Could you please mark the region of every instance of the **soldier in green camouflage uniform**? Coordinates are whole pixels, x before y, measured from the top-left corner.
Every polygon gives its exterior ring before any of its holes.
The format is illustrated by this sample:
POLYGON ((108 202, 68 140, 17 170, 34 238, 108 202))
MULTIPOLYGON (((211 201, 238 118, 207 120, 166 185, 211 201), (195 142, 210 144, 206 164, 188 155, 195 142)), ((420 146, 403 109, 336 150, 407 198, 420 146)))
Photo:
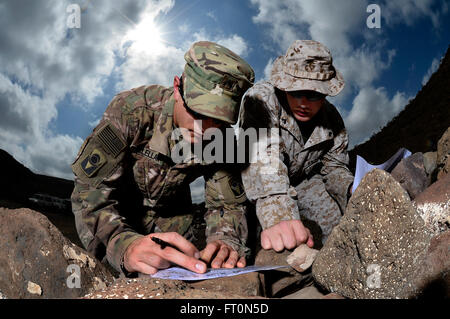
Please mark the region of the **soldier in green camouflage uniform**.
POLYGON ((257 83, 244 95, 240 112, 240 126, 245 129, 250 127, 261 128, 277 128, 279 137, 279 143, 276 148, 269 143, 264 151, 270 159, 271 167, 259 157, 241 174, 247 197, 256 204, 256 212, 263 229, 261 236, 262 248, 280 251, 286 248, 291 249, 306 242, 309 246, 313 246, 312 231, 317 245, 320 246, 338 223, 346 207, 353 178, 348 166, 349 159, 347 151, 348 139, 344 123, 336 108, 324 98, 328 96, 335 96, 344 88, 344 81, 341 74, 333 67, 331 54, 327 48, 318 42, 309 40, 297 41, 293 43, 285 55, 278 58, 273 65, 270 81, 257 83), (268 168, 274 169, 268 174, 268 168))
POLYGON ((185 55, 186 65, 181 79, 175 76, 174 87, 169 88, 157 85, 143 86, 120 93, 111 101, 100 122, 83 144, 72 166, 75 177, 75 187, 71 199, 78 233, 85 248, 101 260, 105 258, 115 269, 126 274, 133 272, 153 273, 174 263, 197 272, 204 272, 207 266, 199 258, 215 267, 225 267, 244 266, 247 247, 246 197, 241 182, 239 171, 224 164, 202 162, 191 154, 185 154, 181 161, 175 161, 172 151, 178 143, 196 144, 206 128, 222 129, 236 122, 241 96, 254 82, 254 71, 244 60, 226 48, 211 42, 196 42, 185 55), (205 177, 206 227, 207 246, 201 253, 187 240, 192 236, 191 223, 193 219, 189 184, 200 176, 205 177), (178 248, 159 246, 149 239, 155 235, 178 248), (199 132, 195 126, 199 123, 204 126, 199 132), (178 127, 182 129, 182 134, 174 134, 178 127))

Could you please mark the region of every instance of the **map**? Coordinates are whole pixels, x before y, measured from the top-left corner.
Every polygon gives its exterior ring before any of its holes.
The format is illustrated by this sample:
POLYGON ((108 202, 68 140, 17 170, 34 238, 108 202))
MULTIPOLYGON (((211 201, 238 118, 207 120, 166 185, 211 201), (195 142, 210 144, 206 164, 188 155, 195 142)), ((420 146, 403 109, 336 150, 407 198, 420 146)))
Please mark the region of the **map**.
POLYGON ((234 276, 251 272, 264 271, 277 269, 281 268, 290 267, 288 266, 250 266, 242 268, 234 268, 230 269, 224 268, 214 269, 209 267, 206 272, 202 274, 199 274, 183 268, 177 267, 173 267, 158 271, 155 275, 149 275, 150 277, 155 278, 161 279, 182 280, 189 281, 204 280, 223 277, 227 277, 234 276))

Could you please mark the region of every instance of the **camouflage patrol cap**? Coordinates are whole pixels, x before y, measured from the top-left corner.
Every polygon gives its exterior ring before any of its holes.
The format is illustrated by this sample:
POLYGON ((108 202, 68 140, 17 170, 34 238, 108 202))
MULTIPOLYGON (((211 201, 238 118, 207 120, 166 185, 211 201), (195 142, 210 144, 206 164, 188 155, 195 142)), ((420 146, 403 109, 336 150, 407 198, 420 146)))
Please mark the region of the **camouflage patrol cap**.
POLYGON ((332 57, 329 49, 319 42, 311 40, 296 40, 288 49, 285 56, 281 56, 276 59, 273 65, 269 82, 280 90, 287 91, 310 90, 331 96, 336 96, 344 87, 345 83, 342 74, 334 68, 332 61, 332 57))
POLYGON ((193 44, 184 56, 186 63, 183 75, 183 85, 184 97, 188 107, 197 113, 233 124, 237 121, 241 97, 252 86, 254 81, 254 71, 248 63, 236 54, 221 45, 212 42, 202 41, 193 44))

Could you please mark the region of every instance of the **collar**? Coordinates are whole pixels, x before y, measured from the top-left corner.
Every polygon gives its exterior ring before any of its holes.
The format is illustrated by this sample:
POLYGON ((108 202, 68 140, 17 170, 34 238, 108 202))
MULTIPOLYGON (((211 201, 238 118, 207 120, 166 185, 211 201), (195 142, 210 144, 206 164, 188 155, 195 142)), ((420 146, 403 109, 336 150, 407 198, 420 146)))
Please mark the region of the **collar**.
POLYGON ((181 132, 180 132, 174 122, 173 117, 175 102, 174 93, 173 95, 173 89, 168 93, 170 94, 166 101, 156 124, 155 127, 154 133, 147 146, 152 150, 172 159, 172 150, 176 151, 182 149, 184 150, 182 159, 182 163, 199 163, 202 161, 191 150, 191 144, 182 138, 181 132))
POLYGON ((287 111, 284 106, 279 107, 281 108, 280 116, 280 127, 281 127, 289 131, 299 143, 304 145, 304 150, 326 141, 334 138, 334 134, 331 128, 327 127, 328 119, 327 115, 327 111, 329 107, 329 102, 325 100, 324 104, 318 114, 316 114, 317 120, 317 124, 314 129, 310 136, 306 142, 304 141, 299 127, 300 123, 296 120, 292 113, 287 111))
POLYGON ((175 101, 172 88, 169 92, 169 96, 166 101, 164 106, 161 111, 161 113, 155 126, 154 133, 151 139, 148 144, 148 147, 152 150, 162 154, 166 156, 170 157, 170 150, 172 147, 172 133, 175 127, 173 120, 173 113, 174 109, 175 101))

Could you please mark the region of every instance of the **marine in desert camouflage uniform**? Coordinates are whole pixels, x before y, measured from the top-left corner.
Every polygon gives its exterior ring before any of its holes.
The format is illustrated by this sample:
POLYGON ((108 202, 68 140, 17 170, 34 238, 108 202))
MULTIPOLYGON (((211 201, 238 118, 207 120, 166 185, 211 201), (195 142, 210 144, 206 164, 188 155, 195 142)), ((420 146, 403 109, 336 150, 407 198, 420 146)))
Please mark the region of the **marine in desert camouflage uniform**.
POLYGON ((280 251, 286 248, 291 249, 305 242, 310 246, 314 245, 310 231, 319 248, 338 223, 346 207, 353 178, 348 166, 349 159, 347 151, 348 138, 342 118, 337 110, 325 97, 337 95, 344 88, 344 81, 341 74, 333 67, 330 51, 320 43, 310 40, 297 40, 291 45, 285 56, 281 56, 274 62, 269 81, 257 83, 244 95, 240 112, 240 125, 244 130, 250 127, 261 128, 277 128, 279 137, 278 149, 269 143, 265 150, 271 161, 272 173, 267 173, 267 164, 258 157, 242 174, 242 178, 247 197, 256 204, 256 212, 263 230, 261 234, 261 244, 263 248, 280 251))
POLYGON ((241 97, 254 82, 254 71, 244 60, 226 48, 211 42, 196 42, 185 54, 186 65, 181 79, 175 76, 174 87, 165 87, 157 85, 143 86, 120 93, 111 101, 100 122, 83 144, 72 166, 75 177, 75 188, 72 195, 72 205, 78 233, 85 248, 101 260, 105 258, 115 269, 128 275, 133 272, 153 273, 174 263, 196 272, 204 272, 207 266, 199 258, 215 267, 243 267, 249 250, 246 246, 247 232, 245 197, 239 172, 234 168, 223 164, 202 162, 192 154, 185 154, 181 161, 174 162, 172 151, 177 142, 192 145, 202 139, 203 130, 197 130, 197 123, 202 124, 202 129, 212 128, 223 129, 236 122, 241 97), (200 176, 205 177, 206 227, 207 247, 200 252, 187 240, 192 238, 192 227, 191 199, 189 184, 200 176), (153 235, 175 246, 180 250, 161 246, 150 240, 153 235), (182 134, 174 134, 178 128, 182 128, 182 134))

